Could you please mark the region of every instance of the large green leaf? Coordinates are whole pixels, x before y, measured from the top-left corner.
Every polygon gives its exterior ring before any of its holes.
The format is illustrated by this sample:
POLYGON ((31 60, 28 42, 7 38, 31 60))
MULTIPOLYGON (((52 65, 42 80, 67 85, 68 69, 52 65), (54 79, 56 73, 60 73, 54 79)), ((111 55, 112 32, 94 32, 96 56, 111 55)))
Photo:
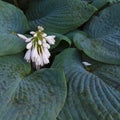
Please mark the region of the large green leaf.
POLYGON ((51 32, 65 33, 76 28, 80 26, 88 20, 93 14, 96 10, 96 8, 89 4, 83 1, 79 0, 35 0, 30 2, 29 8, 26 13, 31 25, 32 30, 33 29, 36 29, 38 25, 40 25, 44 26, 45 30, 51 32))
POLYGON ((103 79, 101 80, 104 80, 108 85, 113 86, 116 90, 120 91, 120 74, 119 76, 120 69, 120 65, 119 67, 114 65, 113 66, 111 65, 112 66, 108 65, 99 65, 99 68, 98 65, 95 71, 94 70, 94 74, 95 74, 101 78, 103 79))
POLYGON ((120 0, 93 0, 91 4, 99 9, 101 9, 101 8, 106 6, 110 4, 114 4, 115 3, 120 2, 120 0))
POLYGON ((103 64, 103 63, 96 61, 90 58, 86 55, 82 53, 82 61, 88 61, 86 62, 93 64, 87 68, 90 72, 91 70, 91 72, 99 77, 105 82, 109 85, 114 87, 115 89, 120 91, 120 86, 119 88, 120 84, 120 77, 119 73, 120 69, 120 66, 116 65, 103 64))
POLYGON ((107 0, 111 3, 115 3, 120 2, 120 0, 107 0))
POLYGON ((91 4, 97 8, 98 9, 100 9, 104 7, 110 5, 108 4, 112 4, 120 2, 120 0, 93 0, 91 4))
POLYGON ((15 5, 16 6, 22 9, 22 10, 26 10, 28 6, 28 4, 30 0, 2 0, 8 2, 15 5))
POLYGON ((27 32, 25 31, 29 29, 27 20, 22 11, 14 6, 8 3, 1 1, 0 2, 0 32, 5 33, 3 32, 10 33, 18 32, 22 33, 27 32))
MULTIPOLYGON (((80 53, 75 49, 71 49, 73 48, 69 49, 68 49, 63 52, 56 57, 52 67, 59 68, 63 68, 65 72, 66 78, 68 82, 68 92, 66 101, 65 105, 60 114, 58 118, 58 120, 119 120, 120 118, 120 92, 113 87, 115 86, 112 86, 103 80, 103 75, 102 77, 96 73, 95 75, 94 72, 88 72, 84 67, 82 63, 82 58, 81 60, 80 53)), ((105 73, 111 78, 109 82, 110 82, 112 78, 113 80, 117 78, 120 82, 120 75, 118 79, 115 75, 115 72, 114 72, 116 68, 114 67, 113 66, 115 65, 109 65, 109 68, 111 67, 111 72, 108 70, 106 72, 104 68, 105 75, 105 73)), ((119 66, 117 68, 120 72, 120 66, 119 66)), ((107 68, 108 66, 106 66, 106 70, 107 68)), ((105 78, 108 79, 109 81, 109 78, 105 78)), ((99 67, 98 70, 99 72, 99 67)))
POLYGON ((98 16, 94 16, 88 25, 86 25, 85 31, 88 35, 89 36, 84 36, 84 35, 80 33, 78 34, 77 32, 77 38, 74 42, 77 48, 79 48, 83 50, 87 55, 96 60, 107 63, 114 64, 119 64, 120 66, 120 23, 119 25, 120 17, 120 13, 117 11, 120 11, 120 4, 115 4, 109 7, 100 12, 98 16))
POLYGON ((28 64, 23 60, 23 56, 17 55, 15 56, 8 56, 0 57, 0 120, 51 120, 56 120, 56 118, 64 104, 66 96, 66 86, 65 77, 63 71, 58 69, 45 69, 39 70, 33 73, 29 73, 31 72, 31 68, 29 64, 28 64))
POLYGON ((93 2, 91 4, 97 8, 100 9, 106 5, 107 5, 108 1, 109 0, 93 0, 93 2))
POLYGON ((25 48, 25 44, 24 44, 23 40, 19 39, 21 38, 16 37, 15 33, 25 33, 29 28, 27 20, 25 16, 22 11, 17 8, 14 6, 8 3, 1 1, 0 2, 0 34, 1 32, 0 39, 0 43, 3 43, 1 44, 0 45, 0 55, 6 55, 16 53, 21 51, 25 48))
POLYGON ((11 34, 3 33, 1 34, 0 35, 0 56, 6 55, 9 54, 14 54, 22 51, 25 47, 25 42, 21 39, 16 36, 17 35, 11 34))

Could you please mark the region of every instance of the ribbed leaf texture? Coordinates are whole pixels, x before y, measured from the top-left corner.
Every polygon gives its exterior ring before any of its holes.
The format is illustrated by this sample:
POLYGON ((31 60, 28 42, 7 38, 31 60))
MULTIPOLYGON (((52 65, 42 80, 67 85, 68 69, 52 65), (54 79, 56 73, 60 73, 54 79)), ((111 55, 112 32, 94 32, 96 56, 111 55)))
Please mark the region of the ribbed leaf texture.
POLYGON ((39 70, 33 73, 31 73, 31 69, 30 64, 28 64, 23 60, 23 56, 19 55, 16 55, 12 56, 8 56, 0 57, 0 120, 51 120, 56 120, 56 118, 64 104, 66 96, 66 85, 65 78, 64 74, 62 70, 54 69, 45 69, 39 70))
POLYGON ((101 9, 103 7, 108 4, 108 0, 93 0, 91 4, 97 8, 97 9, 101 9))
POLYGON ((84 1, 78 0, 34 0, 33 2, 32 0, 29 6, 29 8, 26 13, 26 14, 29 20, 31 25, 31 29, 37 29, 35 28, 39 25, 42 25, 45 29, 46 31, 60 33, 65 33, 76 28, 80 26, 88 20, 93 14, 96 10, 96 8, 84 1))
POLYGON ((110 4, 112 4, 120 2, 120 0, 92 0, 91 4, 97 8, 97 9, 101 9, 102 7, 107 6, 110 4))
POLYGON ((105 63, 116 64, 120 65, 120 23, 119 25, 120 17, 120 13, 117 11, 120 11, 120 4, 114 4, 100 12, 98 16, 94 16, 88 25, 86 25, 85 30, 85 31, 88 35, 89 36, 85 36, 84 34, 79 33, 75 33, 74 37, 75 36, 74 42, 77 48, 82 50, 90 57, 94 59, 105 63))
POLYGON ((114 3, 120 2, 120 0, 108 0, 109 2, 114 3))
POLYGON ((66 77, 68 86, 68 92, 66 101, 65 105, 60 114, 58 117, 58 120, 119 120, 120 118, 120 94, 119 90, 118 90, 109 84, 113 79, 114 82, 115 78, 118 83, 120 80, 120 76, 116 76, 114 71, 118 71, 116 69, 120 70, 120 66, 109 65, 109 69, 107 70, 108 65, 102 65, 107 68, 103 68, 96 70, 101 72, 99 73, 105 72, 102 76, 97 73, 91 72, 93 71, 90 72, 86 70, 82 63, 82 59, 81 59, 79 51, 76 50, 71 48, 66 50, 61 53, 56 57, 52 67, 59 68, 63 68, 65 72, 66 77), (107 84, 103 78, 107 80, 109 80, 107 84), (109 78, 105 78, 105 76, 109 76, 109 78))
POLYGON ((14 6, 8 3, 1 1, 0 2, 0 34, 1 32, 0 37, 0 56, 3 55, 13 54, 14 52, 14 54, 22 51, 25 47, 24 41, 17 37, 16 34, 17 33, 25 33, 29 28, 27 19, 21 10, 20 10, 14 6), (3 42, 4 40, 4 44, 3 42))

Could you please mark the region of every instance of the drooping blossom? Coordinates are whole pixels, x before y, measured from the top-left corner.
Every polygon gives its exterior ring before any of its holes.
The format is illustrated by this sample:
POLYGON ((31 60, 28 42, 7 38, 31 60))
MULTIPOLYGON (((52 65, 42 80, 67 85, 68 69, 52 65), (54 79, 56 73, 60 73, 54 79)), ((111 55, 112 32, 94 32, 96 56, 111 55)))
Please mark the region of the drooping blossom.
POLYGON ((33 62, 35 64, 36 68, 36 69, 40 69, 41 66, 45 66, 44 65, 49 63, 50 62, 49 59, 51 55, 49 51, 50 47, 50 45, 54 45, 55 43, 55 36, 53 35, 48 35, 45 33, 44 32, 44 28, 40 26, 38 26, 38 31, 34 32, 35 31, 31 31, 30 34, 33 36, 29 38, 24 35, 20 34, 16 34, 26 42, 27 42, 27 43, 26 47, 27 51, 25 54, 24 59, 28 62, 33 62))

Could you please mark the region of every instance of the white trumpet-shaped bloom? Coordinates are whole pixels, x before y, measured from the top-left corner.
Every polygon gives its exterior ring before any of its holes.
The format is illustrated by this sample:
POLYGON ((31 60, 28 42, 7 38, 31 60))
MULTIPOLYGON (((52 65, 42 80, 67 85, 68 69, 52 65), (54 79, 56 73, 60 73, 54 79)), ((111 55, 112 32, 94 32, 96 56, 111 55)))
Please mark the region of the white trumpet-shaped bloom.
POLYGON ((52 35, 47 36, 47 34, 43 32, 44 28, 40 26, 38 26, 38 31, 34 32, 35 31, 31 31, 30 34, 33 36, 29 38, 28 38, 25 36, 21 34, 16 34, 26 42, 27 42, 27 43, 26 47, 27 51, 25 54, 24 59, 28 62, 33 62, 35 64, 36 68, 36 69, 40 69, 41 66, 45 66, 44 65, 49 63, 50 62, 49 59, 51 55, 49 51, 50 47, 50 45, 56 44, 55 43, 55 37, 56 36, 52 35))

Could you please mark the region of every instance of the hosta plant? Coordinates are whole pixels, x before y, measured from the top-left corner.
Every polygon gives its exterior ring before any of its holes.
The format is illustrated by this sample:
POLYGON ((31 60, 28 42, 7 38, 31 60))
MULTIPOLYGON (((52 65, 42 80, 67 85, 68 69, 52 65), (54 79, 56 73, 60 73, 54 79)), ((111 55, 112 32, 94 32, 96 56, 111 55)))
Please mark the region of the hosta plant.
POLYGON ((0 74, 0 120, 120 120, 120 43, 120 0, 0 0, 0 74))

